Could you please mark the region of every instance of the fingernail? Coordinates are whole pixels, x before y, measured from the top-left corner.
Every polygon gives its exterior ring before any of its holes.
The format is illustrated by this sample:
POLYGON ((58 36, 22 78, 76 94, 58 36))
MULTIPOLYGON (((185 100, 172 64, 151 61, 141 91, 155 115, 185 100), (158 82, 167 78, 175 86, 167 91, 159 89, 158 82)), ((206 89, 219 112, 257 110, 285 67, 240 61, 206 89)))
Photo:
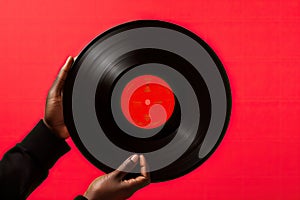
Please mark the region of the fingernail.
POLYGON ((138 161, 138 156, 139 155, 135 154, 130 158, 131 160, 132 161, 135 163, 138 161))
POLYGON ((72 56, 68 56, 67 61, 72 60, 74 58, 72 56))

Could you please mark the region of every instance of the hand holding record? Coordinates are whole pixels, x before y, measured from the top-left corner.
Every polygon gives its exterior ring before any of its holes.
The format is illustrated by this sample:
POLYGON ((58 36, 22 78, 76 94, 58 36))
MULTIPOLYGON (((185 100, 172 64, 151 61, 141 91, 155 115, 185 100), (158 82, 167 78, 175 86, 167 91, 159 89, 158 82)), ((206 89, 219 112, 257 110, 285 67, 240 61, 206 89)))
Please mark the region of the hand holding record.
POLYGON ((122 163, 117 170, 103 176, 98 177, 92 182, 87 190, 84 195, 87 199, 91 200, 102 199, 100 200, 111 199, 118 199, 116 200, 127 199, 134 194, 133 193, 149 184, 150 184, 150 176, 148 172, 147 165, 145 158, 143 155, 138 156, 136 153, 135 155, 131 156, 122 163), (131 171, 137 164, 139 159, 141 173, 138 177, 125 180, 124 179, 128 171, 131 171))
POLYGON ((51 130, 60 138, 65 139, 69 137, 69 133, 64 122, 63 112, 62 101, 62 92, 64 85, 65 80, 67 76, 68 72, 74 61, 73 57, 69 56, 66 62, 61 69, 48 94, 46 102, 45 112, 43 120, 46 126, 51 130))

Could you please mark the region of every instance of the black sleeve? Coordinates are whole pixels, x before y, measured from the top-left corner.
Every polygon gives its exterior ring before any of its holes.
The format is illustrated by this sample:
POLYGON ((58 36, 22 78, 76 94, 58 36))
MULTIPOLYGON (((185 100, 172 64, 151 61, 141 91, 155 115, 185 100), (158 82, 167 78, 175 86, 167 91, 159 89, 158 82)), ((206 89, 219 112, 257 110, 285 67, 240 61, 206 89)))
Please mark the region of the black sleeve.
POLYGON ((0 199, 8 199, 12 200, 17 199, 26 199, 31 192, 48 176, 48 171, 63 154, 64 154, 71 149, 66 142, 53 134, 45 125, 41 119, 38 124, 34 128, 24 139, 21 143, 19 143, 7 152, 5 154, 0 162, 0 199))
POLYGON ((74 200, 88 200, 88 199, 81 195, 77 196, 74 200))

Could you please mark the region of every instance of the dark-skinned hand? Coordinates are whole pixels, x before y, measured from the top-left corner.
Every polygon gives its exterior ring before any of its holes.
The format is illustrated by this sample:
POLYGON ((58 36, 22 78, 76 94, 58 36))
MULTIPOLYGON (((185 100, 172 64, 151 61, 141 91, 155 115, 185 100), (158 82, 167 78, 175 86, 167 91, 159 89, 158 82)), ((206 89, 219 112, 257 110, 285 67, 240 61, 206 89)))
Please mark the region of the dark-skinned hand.
POLYGON ((46 102, 45 112, 43 120, 46 126, 55 134, 60 138, 65 139, 69 137, 69 133, 64 122, 62 100, 64 83, 67 76, 68 72, 74 61, 73 57, 69 56, 66 62, 61 69, 57 77, 48 93, 47 99, 46 102))
POLYGON ((144 155, 139 156, 135 154, 124 161, 118 169, 108 174, 99 177, 94 180, 90 185, 84 195, 88 200, 122 200, 127 199, 131 196, 138 190, 150 184, 150 176, 148 172, 147 165, 144 155), (137 164, 139 159, 140 166, 140 176, 126 180, 124 180, 125 175, 134 168, 137 164))

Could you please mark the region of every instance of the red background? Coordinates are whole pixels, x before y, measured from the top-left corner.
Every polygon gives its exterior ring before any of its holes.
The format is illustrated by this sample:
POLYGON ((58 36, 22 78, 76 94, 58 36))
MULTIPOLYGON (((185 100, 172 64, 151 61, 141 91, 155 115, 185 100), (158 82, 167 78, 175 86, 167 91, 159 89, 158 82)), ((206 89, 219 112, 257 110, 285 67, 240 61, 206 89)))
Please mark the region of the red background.
MULTIPOLYGON (((46 95, 61 66, 68 55, 77 55, 90 40, 100 33, 120 23, 138 19, 158 19, 176 23, 190 29, 206 41, 215 51, 223 63, 228 74, 232 89, 232 114, 229 127, 222 143, 210 159, 192 173, 172 181, 150 185, 137 193, 130 199, 300 199, 300 82, 300 1, 213 1, 209 3, 196 0, 188 1, 144 1, 111 1, 84 0, 62 1, 54 0, 50 1, 30 0, 26 1, 0 0, 0 154, 1 155, 27 134, 43 115, 46 95)), ((45 199, 71 199, 78 194, 83 193, 91 181, 102 173, 88 162, 75 147, 72 141, 67 139, 73 149, 57 162, 46 181, 29 197, 30 200, 45 199)))

